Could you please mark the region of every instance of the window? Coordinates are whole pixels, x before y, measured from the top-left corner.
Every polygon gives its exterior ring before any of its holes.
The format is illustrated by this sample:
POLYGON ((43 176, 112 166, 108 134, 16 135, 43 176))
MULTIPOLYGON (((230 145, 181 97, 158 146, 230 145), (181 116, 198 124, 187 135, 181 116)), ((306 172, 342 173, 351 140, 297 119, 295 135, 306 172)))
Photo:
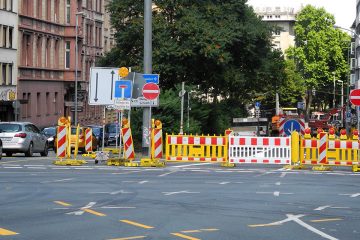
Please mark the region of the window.
POLYGON ((3 0, 3 9, 6 10, 7 10, 7 0, 3 0))
POLYGON ((353 85, 355 84, 355 74, 351 74, 350 77, 350 84, 353 85))
POLYGON ((14 85, 13 83, 13 79, 12 75, 13 71, 13 66, 14 65, 10 64, 8 66, 8 85, 14 85))
POLYGON ((23 49, 22 53, 23 55, 21 60, 23 65, 24 65, 28 66, 32 64, 31 58, 32 56, 31 36, 31 35, 25 33, 24 35, 23 33, 22 49, 23 49))
POLYGON ((355 59, 356 60, 355 58, 351 58, 350 67, 352 69, 356 68, 355 67, 355 61, 356 63, 355 59))
POLYGON ((51 58, 50 60, 51 44, 51 39, 49 38, 47 39, 46 40, 45 55, 45 61, 46 67, 50 67, 50 62, 51 58))
POLYGON ((65 48, 65 68, 68 69, 70 68, 70 41, 66 41, 65 48))
POLYGON ((70 0, 67 0, 66 7, 66 23, 70 24, 70 17, 71 11, 70 4, 70 0))
POLYGON ((50 101, 51 103, 50 98, 50 93, 48 92, 46 92, 46 113, 47 115, 50 114, 50 108, 51 106, 50 101))
POLYGON ((13 11, 13 0, 10 0, 10 9, 8 10, 13 11))
POLYGON ((55 104, 54 109, 55 107, 54 111, 55 109, 55 114, 59 113, 58 112, 58 92, 55 92, 54 101, 54 106, 55 104))
POLYGON ((7 73, 7 64, 2 64, 2 85, 6 85, 7 73))
POLYGON ((51 19, 51 0, 47 0, 46 8, 47 6, 46 11, 46 18, 49 22, 51 19))
POLYGON ((59 22, 59 0, 55 0, 54 3, 54 20, 55 22, 59 22))
POLYGON ((39 116, 41 112, 41 95, 39 91, 37 94, 36 110, 36 114, 39 116))
POLYGON ((37 0, 37 14, 38 18, 42 19, 42 8, 43 6, 42 1, 44 0, 37 0))
POLYGON ((352 55, 355 54, 355 42, 351 42, 351 53, 352 55))
POLYGON ((10 49, 11 48, 14 46, 12 46, 13 38, 13 28, 9 27, 9 44, 8 44, 10 49))
POLYGON ((7 26, 3 26, 3 47, 7 48, 6 47, 7 43, 6 45, 7 41, 7 26))
POLYGON ((36 62, 36 66, 41 67, 42 65, 42 38, 40 35, 37 39, 37 41, 36 45, 37 49, 36 53, 37 55, 36 62))
POLYGON ((31 93, 28 93, 27 96, 28 101, 27 106, 26 113, 27 111, 27 117, 31 117, 31 108, 32 104, 31 97, 31 93))
POLYGON ((59 40, 55 40, 54 55, 54 66, 55 68, 59 68, 59 40))

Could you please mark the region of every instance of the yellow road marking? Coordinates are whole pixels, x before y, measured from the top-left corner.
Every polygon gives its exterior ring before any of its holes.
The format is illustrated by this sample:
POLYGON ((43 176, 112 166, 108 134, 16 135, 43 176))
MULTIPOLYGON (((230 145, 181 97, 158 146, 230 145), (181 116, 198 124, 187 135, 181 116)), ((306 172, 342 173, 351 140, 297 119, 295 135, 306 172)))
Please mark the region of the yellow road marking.
POLYGON ((73 206, 71 204, 61 201, 54 201, 54 203, 64 206, 73 206))
POLYGON ((3 236, 7 236, 19 234, 17 233, 6 229, 0 228, 0 235, 3 236))
POLYGON ((269 223, 271 224, 260 224, 252 225, 248 225, 248 227, 263 227, 276 226, 280 226, 280 224, 273 224, 269 223))
POLYGON ((171 233, 172 235, 182 238, 190 240, 202 240, 198 238, 196 238, 189 236, 179 233, 171 233))
POLYGON ((331 218, 333 219, 330 218, 329 219, 325 219, 313 220, 309 221, 312 222, 323 222, 336 221, 340 221, 344 219, 338 218, 331 218))
POLYGON ((135 222, 128 220, 119 220, 122 222, 132 225, 140 227, 147 229, 151 229, 155 227, 145 225, 140 223, 135 222))
POLYGON ((89 209, 83 209, 85 208, 81 209, 82 210, 89 213, 99 216, 105 216, 107 215, 102 213, 89 209))
POLYGON ((127 240, 138 239, 142 239, 147 237, 145 236, 133 236, 135 237, 130 237, 122 238, 108 239, 111 240, 127 240))
POLYGON ((185 230, 180 232, 184 233, 198 233, 202 231, 200 230, 185 230))

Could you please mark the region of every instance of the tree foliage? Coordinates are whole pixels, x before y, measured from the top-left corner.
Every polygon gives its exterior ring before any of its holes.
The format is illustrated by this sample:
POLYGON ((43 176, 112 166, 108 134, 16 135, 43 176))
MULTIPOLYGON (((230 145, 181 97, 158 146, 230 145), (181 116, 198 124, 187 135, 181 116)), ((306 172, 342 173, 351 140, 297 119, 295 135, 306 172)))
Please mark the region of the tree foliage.
POLYGON ((346 33, 334 28, 335 21, 334 16, 326 12, 324 8, 318 8, 308 5, 297 15, 295 27, 295 47, 288 49, 288 55, 296 61, 298 70, 304 78, 307 96, 306 97, 307 102, 306 109, 308 114, 312 103, 313 91, 318 92, 326 92, 329 94, 318 94, 316 100, 324 103, 329 106, 329 96, 332 92, 334 79, 341 79, 346 82, 349 67, 347 63, 347 49, 349 46, 350 38, 346 33))

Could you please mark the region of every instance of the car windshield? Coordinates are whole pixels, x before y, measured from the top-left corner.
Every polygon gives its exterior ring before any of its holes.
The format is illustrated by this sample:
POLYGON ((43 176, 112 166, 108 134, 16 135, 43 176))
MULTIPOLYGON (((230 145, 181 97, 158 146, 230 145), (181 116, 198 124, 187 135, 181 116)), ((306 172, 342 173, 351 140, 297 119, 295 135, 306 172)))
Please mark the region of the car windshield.
POLYGON ((109 125, 108 128, 108 132, 111 133, 118 133, 119 131, 119 127, 116 125, 109 125))
MULTIPOLYGON (((71 129, 71 135, 76 135, 76 128, 74 127, 72 128, 71 129)), ((79 135, 83 134, 82 133, 82 128, 80 128, 79 131, 79 135)))
POLYGON ((92 128, 93 133, 96 135, 100 135, 101 131, 100 128, 92 128))
POLYGON ((20 124, 0 124, 0 132, 20 132, 21 130, 22 129, 20 124))
POLYGON ((46 136, 52 136, 56 135, 56 128, 55 127, 53 128, 44 128, 43 131, 46 136))

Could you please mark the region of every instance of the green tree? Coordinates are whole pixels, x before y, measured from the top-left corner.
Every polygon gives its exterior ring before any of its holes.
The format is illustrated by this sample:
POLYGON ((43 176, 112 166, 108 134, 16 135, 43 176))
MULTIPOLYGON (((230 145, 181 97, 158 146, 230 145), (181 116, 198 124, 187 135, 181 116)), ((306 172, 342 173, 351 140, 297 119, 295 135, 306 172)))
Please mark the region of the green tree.
POLYGON ((316 92, 326 92, 329 94, 317 94, 317 101, 325 103, 329 107, 329 97, 332 94, 334 74, 336 79, 342 79, 345 81, 349 68, 347 61, 347 53, 346 48, 349 44, 350 39, 348 35, 339 30, 334 28, 335 21, 334 16, 326 12, 324 8, 318 8, 308 5, 297 15, 295 29, 296 36, 295 39, 295 47, 288 49, 288 56, 295 60, 297 64, 297 68, 303 77, 305 82, 306 114, 308 117, 313 99, 313 89, 316 92))

